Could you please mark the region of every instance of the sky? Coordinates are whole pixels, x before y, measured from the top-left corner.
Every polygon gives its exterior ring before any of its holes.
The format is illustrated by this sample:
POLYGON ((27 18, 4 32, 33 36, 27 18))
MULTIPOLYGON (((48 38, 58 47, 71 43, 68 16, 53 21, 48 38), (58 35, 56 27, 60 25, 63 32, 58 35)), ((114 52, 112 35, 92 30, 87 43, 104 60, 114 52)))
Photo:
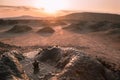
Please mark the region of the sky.
POLYGON ((44 15, 44 13, 42 13, 42 10, 48 12, 53 12, 57 10, 66 10, 75 11, 75 10, 79 11, 92 12, 96 12, 111 13, 120 14, 120 0, 0 0, 0 12, 3 12, 1 13, 0 13, 0 17, 2 17, 3 15, 3 17, 12 15, 13 14, 14 16, 18 16, 16 14, 20 13, 19 14, 19 16, 21 11, 22 14, 20 15, 23 15, 23 13, 27 15, 28 13, 32 11, 31 15, 44 15), (19 6, 19 9, 15 7, 10 7, 13 6, 19 6), (9 10, 9 12, 5 11, 8 10, 9 10), (23 11, 18 10, 20 9, 23 11), (27 7, 22 7, 25 6, 27 7), (38 9, 39 7, 39 11, 38 9), (39 13, 36 13, 37 12, 39 13))

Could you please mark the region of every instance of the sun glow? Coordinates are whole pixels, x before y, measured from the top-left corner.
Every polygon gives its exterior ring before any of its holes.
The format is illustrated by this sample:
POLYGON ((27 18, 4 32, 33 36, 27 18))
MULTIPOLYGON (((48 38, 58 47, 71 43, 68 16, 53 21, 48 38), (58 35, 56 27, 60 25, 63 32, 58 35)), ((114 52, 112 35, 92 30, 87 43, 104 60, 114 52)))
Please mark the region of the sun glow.
POLYGON ((66 4, 68 3, 63 0, 41 0, 38 2, 36 2, 35 7, 38 8, 43 8, 45 12, 50 13, 55 13, 59 10, 61 10, 65 8, 66 8, 67 5, 66 4))

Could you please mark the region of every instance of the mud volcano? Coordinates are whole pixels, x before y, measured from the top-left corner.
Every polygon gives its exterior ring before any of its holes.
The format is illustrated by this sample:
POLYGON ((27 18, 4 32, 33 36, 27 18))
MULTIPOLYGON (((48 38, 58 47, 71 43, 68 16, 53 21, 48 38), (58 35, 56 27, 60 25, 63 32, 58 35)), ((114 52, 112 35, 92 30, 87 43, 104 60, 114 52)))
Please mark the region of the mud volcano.
POLYGON ((68 30, 79 33, 85 33, 94 32, 106 30, 106 25, 109 23, 104 21, 98 22, 91 22, 85 21, 81 21, 77 23, 74 23, 65 28, 64 29, 68 30))
MULTIPOLYGON (((105 21, 98 21, 100 22, 94 21, 95 22, 89 21, 90 22, 86 21, 81 21, 77 23, 74 23, 70 25, 67 27, 63 28, 63 29, 78 33, 86 33, 99 32, 106 31, 112 29, 119 29, 120 28, 119 24, 120 26, 120 23, 111 22, 105 21)), ((115 33, 116 33, 116 32, 115 31, 115 33)))
POLYGON ((53 29, 50 27, 45 27, 41 29, 36 33, 46 33, 51 34, 55 32, 54 29, 53 29))
MULTIPOLYGON (((40 61, 44 62, 48 62, 48 64, 53 65, 58 69, 60 69, 60 71, 59 72, 54 75, 56 76, 51 77, 51 79, 50 80, 116 80, 115 77, 114 73, 109 69, 108 69, 103 65, 102 64, 102 63, 95 59, 91 57, 90 57, 84 53, 79 51, 75 49, 65 49, 57 47, 51 47, 53 48, 44 49, 43 52, 38 55, 36 59, 38 59, 40 61)), ((50 79, 46 79, 48 80, 50 79)))
POLYGON ((32 29, 30 26, 26 25, 15 25, 14 27, 7 31, 7 32, 12 33, 22 33, 31 31, 32 29))

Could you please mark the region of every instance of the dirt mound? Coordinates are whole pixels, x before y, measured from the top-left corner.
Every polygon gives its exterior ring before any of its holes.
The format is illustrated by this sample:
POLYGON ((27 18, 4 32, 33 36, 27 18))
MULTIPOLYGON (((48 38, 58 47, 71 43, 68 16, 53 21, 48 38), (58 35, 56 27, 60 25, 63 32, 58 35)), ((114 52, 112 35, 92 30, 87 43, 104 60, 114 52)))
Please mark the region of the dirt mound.
POLYGON ((114 38, 114 40, 119 41, 120 41, 120 28, 114 28, 116 29, 111 29, 105 32, 106 36, 108 36, 114 38))
POLYGON ((115 28, 117 29, 112 29, 108 31, 107 32, 108 35, 120 35, 120 28, 115 28))
MULTIPOLYGON (((114 41, 118 41, 119 43, 120 39, 120 23, 116 22, 118 23, 114 23, 113 22, 109 23, 109 25, 106 25, 102 27, 100 27, 100 28, 102 32, 100 33, 104 35, 102 36, 111 37, 109 38, 114 38, 114 41)), ((99 29, 98 27, 97 29, 99 29)))
POLYGON ((37 31, 37 33, 54 33, 56 31, 50 27, 45 27, 37 31))
POLYGON ((78 23, 74 23, 70 25, 67 27, 66 27, 62 29, 68 30, 73 32, 82 33, 88 33, 97 32, 106 31, 112 29, 120 28, 119 24, 120 26, 120 23, 116 23, 105 21, 98 21, 100 22, 92 21, 94 22, 88 21, 90 22, 86 21, 81 21, 78 23))
MULTIPOLYGON (((77 54, 76 56, 72 56, 71 60, 69 60, 69 62, 61 72, 56 75, 57 79, 58 80, 65 80, 63 79, 70 80, 115 80, 115 76, 113 75, 112 71, 111 71, 107 69, 99 62, 98 61, 91 58, 85 55, 77 54)), ((54 80, 54 78, 52 79, 54 80)))
POLYGON ((60 20, 57 20, 53 22, 52 21, 48 24, 52 26, 57 26, 66 25, 66 23, 65 22, 60 20))
POLYGON ((3 80, 16 80, 20 79, 29 80, 29 79, 25 73, 23 69, 21 64, 20 64, 18 60, 15 56, 14 53, 12 55, 11 52, 7 52, 9 53, 4 53, 4 56, 3 54, 0 60, 0 79, 3 80))
POLYGON ((108 27, 106 25, 110 24, 109 23, 105 21, 97 22, 92 22, 82 21, 78 23, 72 24, 69 26, 64 29, 66 29, 74 32, 81 33, 88 33, 93 32, 104 31, 108 29, 108 27))
POLYGON ((48 60, 53 61, 51 62, 56 62, 60 60, 61 58, 61 49, 56 47, 53 47, 44 49, 43 50, 40 54, 40 55, 37 56, 37 59, 44 62, 48 60))
POLYGON ((90 30, 91 28, 93 32, 104 31, 109 29, 111 27, 108 26, 109 22, 105 21, 100 21, 102 22, 97 22, 92 25, 90 25, 90 30))
POLYGON ((25 25, 15 25, 14 27, 7 31, 7 32, 12 33, 22 33, 31 31, 33 29, 29 26, 25 25))
POLYGON ((65 80, 63 79, 68 80, 115 80, 115 77, 111 70, 108 69, 104 66, 98 61, 97 60, 90 57, 89 57, 83 53, 80 52, 73 49, 70 49, 66 50, 63 56, 60 61, 59 61, 57 66, 62 68, 62 71, 56 75, 57 76, 52 79, 55 80, 53 79, 57 78, 57 80, 65 80))
POLYGON ((83 53, 78 50, 71 48, 66 48, 68 49, 57 47, 51 47, 53 48, 48 48, 43 50, 43 52, 39 53, 37 58, 38 60, 43 62, 46 61, 51 65, 51 64, 56 67, 56 68, 62 70, 57 73, 55 73, 55 76, 50 79, 53 80, 116 80, 116 77, 112 71, 108 69, 104 66, 97 60, 90 57, 84 53, 83 53))
POLYGON ((81 21, 78 23, 74 23, 68 26, 63 28, 63 29, 68 30, 74 32, 84 33, 85 31, 86 26, 87 28, 87 23, 89 22, 86 21, 81 21))

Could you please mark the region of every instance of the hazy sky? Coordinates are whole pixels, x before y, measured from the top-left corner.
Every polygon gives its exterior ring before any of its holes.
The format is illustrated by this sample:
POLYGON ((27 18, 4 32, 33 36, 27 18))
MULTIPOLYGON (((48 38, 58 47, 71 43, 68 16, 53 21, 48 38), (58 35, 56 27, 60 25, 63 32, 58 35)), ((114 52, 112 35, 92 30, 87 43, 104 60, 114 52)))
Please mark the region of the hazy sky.
POLYGON ((120 14, 120 0, 0 0, 0 5, 15 6, 29 6, 42 8, 46 8, 46 9, 53 5, 54 6, 50 8, 56 8, 55 7, 57 8, 62 7, 61 9, 66 10, 76 10, 85 11, 100 12, 111 13, 115 13, 120 14), (42 1, 43 2, 49 2, 43 5, 42 1), (61 6, 63 5, 64 7, 61 6), (55 4, 56 2, 56 5, 55 4))

